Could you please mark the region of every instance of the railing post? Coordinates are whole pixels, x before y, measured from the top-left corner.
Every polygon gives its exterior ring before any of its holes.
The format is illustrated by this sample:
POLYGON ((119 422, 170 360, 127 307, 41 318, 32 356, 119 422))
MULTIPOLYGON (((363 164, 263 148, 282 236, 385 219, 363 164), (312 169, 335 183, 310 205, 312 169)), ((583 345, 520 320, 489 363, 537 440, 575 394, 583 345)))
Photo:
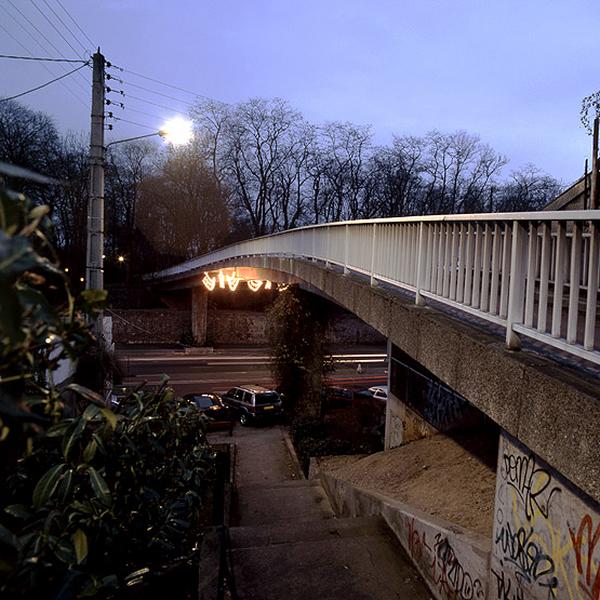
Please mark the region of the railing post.
POLYGON ((513 331, 513 324, 518 324, 523 323, 525 282, 526 247, 525 240, 525 230, 523 225, 517 221, 513 221, 512 228, 512 242, 510 268, 510 278, 508 300, 508 309, 506 331, 506 344, 509 349, 516 350, 520 349, 521 345, 520 339, 517 333, 513 331))
POLYGON ((313 227, 312 230, 312 260, 316 262, 317 258, 316 257, 315 246, 315 242, 316 228, 313 227))
POLYGON ((373 223, 372 237, 371 252, 371 267, 370 286, 376 286, 377 284, 376 280, 374 276, 375 262, 376 235, 376 223, 373 223))
POLYGON ((426 268, 429 258, 426 254, 427 251, 425 237, 425 225, 422 221, 419 225, 419 232, 417 256, 417 267, 416 288, 415 301, 416 305, 422 306, 426 305, 425 298, 421 295, 421 291, 426 284, 426 268))
POLYGON ((345 245, 344 264, 343 275, 349 275, 348 262, 349 240, 349 226, 347 223, 345 226, 345 245))

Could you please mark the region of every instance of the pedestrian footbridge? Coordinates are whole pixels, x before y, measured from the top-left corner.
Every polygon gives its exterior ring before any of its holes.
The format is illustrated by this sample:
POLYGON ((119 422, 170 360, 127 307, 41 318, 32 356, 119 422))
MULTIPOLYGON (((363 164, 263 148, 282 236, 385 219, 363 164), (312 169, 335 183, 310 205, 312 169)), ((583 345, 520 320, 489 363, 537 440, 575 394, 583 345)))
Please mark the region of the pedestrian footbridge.
MULTIPOLYGON (((169 282, 187 279, 233 263, 241 267, 249 264, 248 259, 272 258, 316 261, 324 268, 338 266, 344 274, 355 273, 368 277, 372 286, 383 283, 412 294, 417 305, 424 305, 432 301, 451 307, 458 314, 477 317, 503 328, 508 348, 517 349, 523 336, 600 365, 598 320, 599 248, 600 211, 574 211, 437 216, 355 221, 310 226, 241 242, 209 253, 153 275, 154 280, 169 282)), ((283 260, 277 264, 286 272, 292 274, 283 260)))
POLYGON ((345 222, 310 226, 242 242, 206 254, 148 277, 161 290, 192 288, 192 325, 198 332, 206 318, 206 291, 203 282, 234 275, 244 279, 302 283, 345 307, 388 338, 390 383, 386 420, 386 449, 449 430, 475 410, 490 427, 475 430, 483 436, 496 435, 498 451, 492 536, 477 541, 461 530, 362 492, 332 478, 326 482, 350 516, 383 514, 438 599, 487 597, 493 599, 600 598, 600 332, 598 313, 600 253, 600 210, 417 217, 345 222), (415 540, 424 542, 442 541, 446 550, 419 558, 415 540), (411 369, 430 378, 424 385, 410 388, 411 369), (478 583, 463 591, 465 581, 478 583))

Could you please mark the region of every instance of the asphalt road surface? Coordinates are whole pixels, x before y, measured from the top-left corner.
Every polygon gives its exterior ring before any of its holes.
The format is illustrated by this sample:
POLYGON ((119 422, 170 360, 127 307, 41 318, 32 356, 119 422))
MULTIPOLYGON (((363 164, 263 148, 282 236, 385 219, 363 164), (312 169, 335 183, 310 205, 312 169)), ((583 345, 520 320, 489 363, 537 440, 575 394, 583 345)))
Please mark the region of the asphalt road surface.
MULTIPOLYGON (((128 386, 136 386, 146 382, 148 386, 154 386, 160 382, 164 373, 168 376, 170 384, 178 394, 209 392, 223 393, 237 385, 250 384, 273 387, 274 383, 270 372, 268 348, 223 348, 201 354, 185 354, 182 349, 169 348, 129 346, 116 350, 125 374, 124 384, 128 386)), ((327 376, 327 384, 356 389, 387 383, 386 348, 378 346, 347 346, 333 348, 333 356, 335 363, 335 371, 327 376)))

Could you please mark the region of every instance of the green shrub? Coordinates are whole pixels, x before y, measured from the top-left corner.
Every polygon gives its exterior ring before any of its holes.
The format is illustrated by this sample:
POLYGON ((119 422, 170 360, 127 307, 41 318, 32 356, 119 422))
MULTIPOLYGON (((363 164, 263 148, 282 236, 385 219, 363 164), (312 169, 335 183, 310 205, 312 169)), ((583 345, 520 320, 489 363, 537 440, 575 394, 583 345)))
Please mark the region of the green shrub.
POLYGON ((106 296, 103 291, 86 291, 75 299, 49 242, 50 226, 47 207, 32 207, 24 197, 0 188, 0 481, 0 596, 23 598, 122 597, 131 593, 153 596, 168 576, 176 574, 178 590, 183 583, 178 570, 193 561, 201 525, 210 520, 205 503, 213 469, 213 455, 205 439, 202 423, 195 412, 181 412, 182 402, 165 383, 154 393, 137 391, 124 400, 114 412, 106 406, 102 397, 78 383, 57 387, 52 378, 61 358, 76 359, 92 349, 95 341, 85 321, 97 315, 106 296))

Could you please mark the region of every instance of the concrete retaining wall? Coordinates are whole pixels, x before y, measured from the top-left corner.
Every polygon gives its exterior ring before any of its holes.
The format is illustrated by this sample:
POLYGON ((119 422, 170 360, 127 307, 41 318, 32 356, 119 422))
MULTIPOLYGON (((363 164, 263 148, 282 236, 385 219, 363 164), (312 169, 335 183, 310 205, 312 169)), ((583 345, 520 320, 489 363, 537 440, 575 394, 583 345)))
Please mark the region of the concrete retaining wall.
POLYGON ((382 515, 420 572, 438 600, 474 599, 505 600, 600 600, 600 506, 565 479, 540 458, 504 432, 500 438, 492 539, 488 540, 461 527, 430 516, 407 505, 376 493, 364 490, 321 470, 318 474, 337 514, 344 517, 382 515))
POLYGON ((600 506, 576 489, 537 456, 505 433, 500 440, 489 598, 493 600, 538 600, 557 599, 598 600, 600 596, 600 506))
POLYGON ((441 600, 487 599, 490 546, 488 541, 458 526, 430 516, 402 503, 373 492, 362 490, 326 472, 320 472, 320 478, 337 515, 345 517, 380 515, 384 518, 423 577, 436 599, 441 600))

